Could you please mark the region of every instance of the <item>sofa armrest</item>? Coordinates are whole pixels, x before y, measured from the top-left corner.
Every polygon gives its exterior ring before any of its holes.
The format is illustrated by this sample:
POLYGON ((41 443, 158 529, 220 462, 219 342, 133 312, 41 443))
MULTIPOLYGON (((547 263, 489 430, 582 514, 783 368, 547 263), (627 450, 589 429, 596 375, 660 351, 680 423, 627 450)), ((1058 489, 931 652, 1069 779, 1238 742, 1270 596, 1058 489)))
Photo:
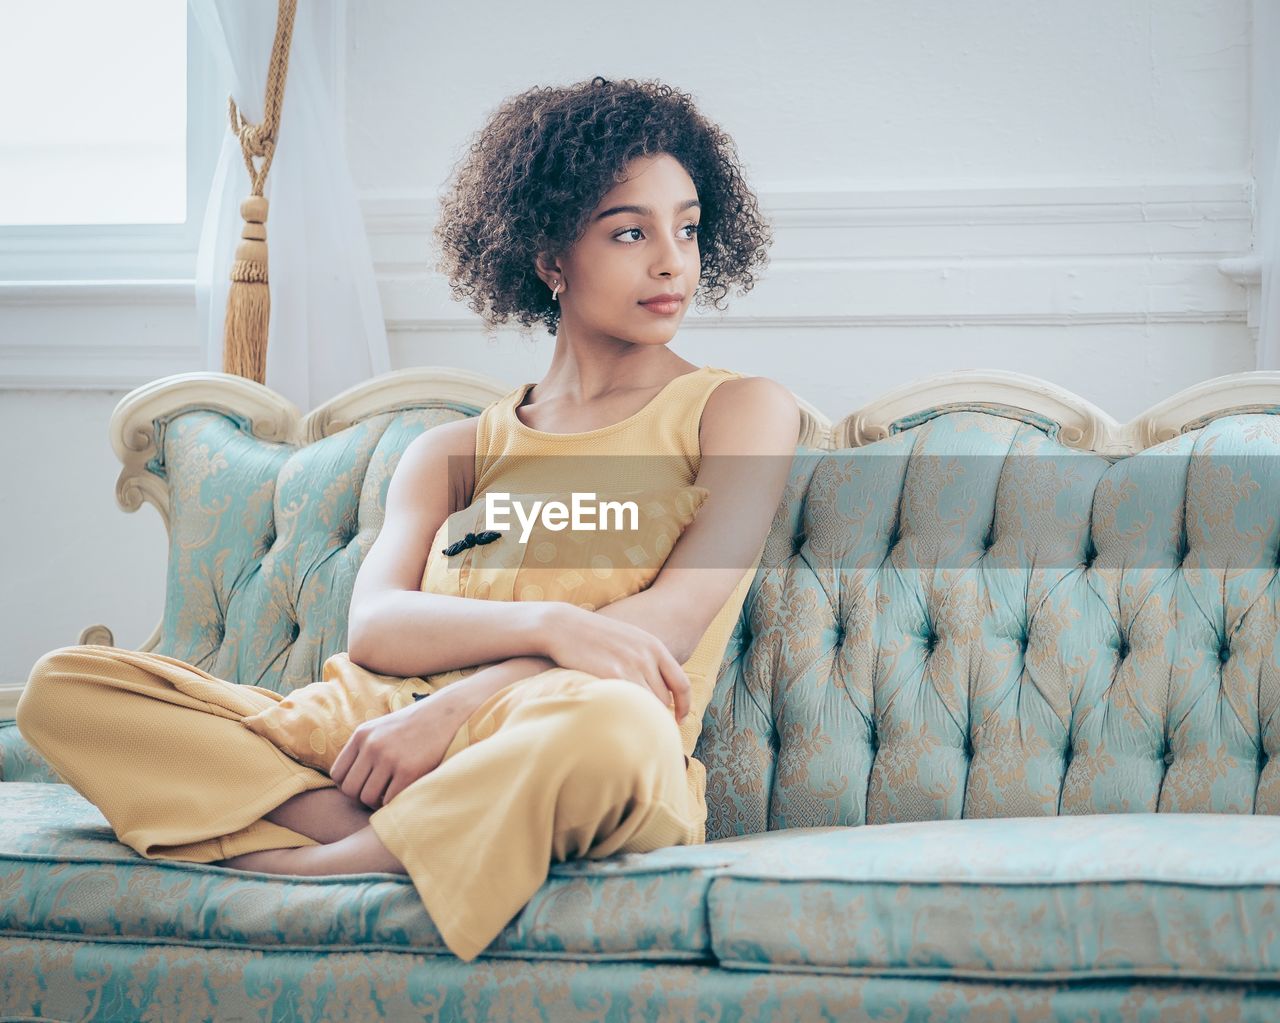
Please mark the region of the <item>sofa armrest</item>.
POLYGON ((0 720, 0 782, 39 782, 64 783, 42 756, 32 747, 20 733, 14 720, 0 720))

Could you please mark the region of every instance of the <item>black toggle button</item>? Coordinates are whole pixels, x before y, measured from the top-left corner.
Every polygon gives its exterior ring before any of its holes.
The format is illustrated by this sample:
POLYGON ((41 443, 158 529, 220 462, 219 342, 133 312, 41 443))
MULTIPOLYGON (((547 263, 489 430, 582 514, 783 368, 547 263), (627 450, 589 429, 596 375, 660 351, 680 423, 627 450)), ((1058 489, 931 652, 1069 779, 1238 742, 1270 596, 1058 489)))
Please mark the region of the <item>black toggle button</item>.
POLYGON ((464 538, 441 550, 447 556, 454 555, 474 546, 487 544, 499 539, 502 535, 501 531, 488 530, 477 533, 468 532, 464 538))

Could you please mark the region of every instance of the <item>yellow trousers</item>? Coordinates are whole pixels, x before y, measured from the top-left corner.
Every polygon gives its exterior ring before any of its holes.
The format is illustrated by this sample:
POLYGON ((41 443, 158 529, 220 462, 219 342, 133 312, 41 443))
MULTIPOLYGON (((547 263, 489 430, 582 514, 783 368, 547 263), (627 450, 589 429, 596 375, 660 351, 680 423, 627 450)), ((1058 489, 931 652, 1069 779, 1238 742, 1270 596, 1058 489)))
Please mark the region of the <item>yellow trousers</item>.
MULTIPOLYGON (((488 699, 469 718, 439 766, 404 789, 369 817, 378 838, 404 866, 447 947, 466 962, 477 957, 545 881, 551 862, 702 842, 705 825, 691 805, 684 752, 675 718, 649 691, 629 681, 556 667, 512 684, 488 699)), ((314 839, 262 818, 297 793, 337 785, 327 774, 300 763, 241 722, 284 697, 266 688, 232 683, 172 657, 97 645, 80 645, 52 650, 36 663, 16 709, 18 730, 66 782, 101 810, 120 841, 147 858, 210 863, 257 850, 318 845, 314 839)))

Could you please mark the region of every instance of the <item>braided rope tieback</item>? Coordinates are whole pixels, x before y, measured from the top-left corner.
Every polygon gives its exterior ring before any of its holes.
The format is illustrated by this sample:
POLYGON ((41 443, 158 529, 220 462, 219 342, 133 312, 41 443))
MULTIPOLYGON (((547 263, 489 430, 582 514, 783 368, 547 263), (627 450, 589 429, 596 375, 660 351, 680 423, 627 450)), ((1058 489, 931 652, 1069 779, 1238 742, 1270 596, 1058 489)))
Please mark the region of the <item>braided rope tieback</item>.
POLYGON ((274 156, 287 72, 289 53, 297 0, 279 0, 278 20, 270 61, 262 123, 255 125, 244 119, 232 97, 228 97, 231 131, 238 138, 251 183, 251 194, 242 202, 240 210, 244 223, 231 271, 224 326, 223 371, 265 383, 266 350, 270 311, 266 233, 268 201, 263 194, 266 178, 274 156), (254 157, 263 160, 261 168, 254 168, 254 157))
POLYGON ((464 538, 441 550, 446 556, 452 556, 477 545, 489 544, 502 536, 502 532, 489 530, 478 533, 468 532, 464 538))

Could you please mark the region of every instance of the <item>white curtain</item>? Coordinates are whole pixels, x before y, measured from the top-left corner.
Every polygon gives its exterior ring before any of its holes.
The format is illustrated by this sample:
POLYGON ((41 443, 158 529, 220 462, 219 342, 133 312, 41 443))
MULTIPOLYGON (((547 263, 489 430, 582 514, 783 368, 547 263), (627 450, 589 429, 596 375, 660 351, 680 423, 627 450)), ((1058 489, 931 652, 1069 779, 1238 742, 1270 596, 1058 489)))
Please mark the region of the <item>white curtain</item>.
MULTIPOLYGON (((332 0, 298 0, 276 147, 263 192, 269 202, 267 229, 270 318, 265 384, 307 412, 345 389, 390 370, 388 342, 363 222, 338 131, 338 111, 321 75, 312 20, 318 8, 329 9, 332 0)), ((221 372, 225 312, 231 267, 243 222, 239 210, 251 187, 239 140, 231 134, 224 96, 231 94, 245 119, 260 124, 279 5, 268 0, 188 0, 218 67, 224 100, 220 114, 225 133, 206 208, 197 261, 197 313, 206 338, 206 368, 221 372)))

